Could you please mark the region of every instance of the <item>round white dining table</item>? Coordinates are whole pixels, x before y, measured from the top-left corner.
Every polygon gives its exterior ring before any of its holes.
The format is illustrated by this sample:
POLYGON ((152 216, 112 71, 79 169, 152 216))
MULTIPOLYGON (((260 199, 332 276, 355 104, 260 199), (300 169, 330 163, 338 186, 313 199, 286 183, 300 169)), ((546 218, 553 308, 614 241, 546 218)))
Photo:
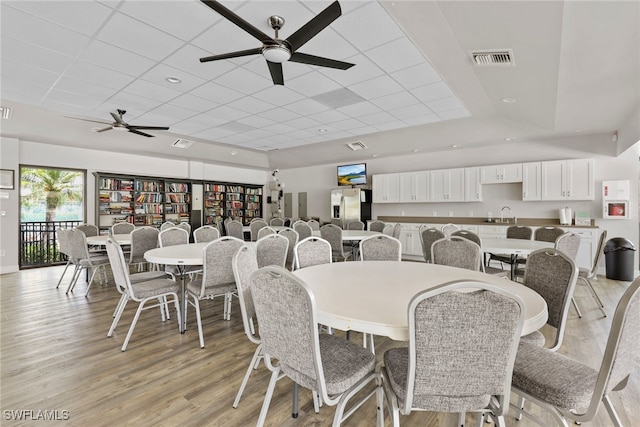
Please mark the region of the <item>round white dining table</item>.
POLYGON ((99 245, 100 246, 106 246, 107 237, 111 237, 116 240, 117 243, 121 245, 131 245, 131 234, 117 234, 109 236, 108 235, 90 236, 86 237, 87 244, 95 246, 99 245))
POLYGON ((508 254, 511 258, 511 278, 513 279, 515 275, 515 268, 516 264, 515 260, 520 256, 525 257, 536 250, 554 247, 554 243, 550 242, 523 239, 503 238, 488 238, 482 240, 482 244, 481 248, 485 253, 502 254, 508 254))
MULTIPOLYGON (((376 231, 362 230, 342 230, 342 241, 356 241, 365 239, 372 236, 382 234, 376 231)), ((311 233, 316 237, 321 237, 321 231, 315 230, 311 233)))
POLYGON ((352 261, 317 265, 297 270, 293 273, 306 282, 313 292, 316 302, 318 322, 334 328, 347 331, 351 330, 388 337, 395 340, 408 341, 408 305, 413 296, 422 291, 450 281, 465 280, 475 280, 493 284, 519 295, 525 301, 525 318, 522 335, 526 335, 540 328, 546 323, 548 315, 546 302, 539 294, 521 284, 499 277, 479 272, 429 263, 398 261, 352 261))

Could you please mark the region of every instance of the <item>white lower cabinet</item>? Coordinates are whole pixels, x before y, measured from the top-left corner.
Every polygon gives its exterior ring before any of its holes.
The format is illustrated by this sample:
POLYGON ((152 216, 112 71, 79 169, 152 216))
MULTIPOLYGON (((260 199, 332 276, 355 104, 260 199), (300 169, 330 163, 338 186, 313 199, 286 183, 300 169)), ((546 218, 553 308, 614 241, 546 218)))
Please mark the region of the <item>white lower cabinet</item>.
POLYGON ((422 249, 420 237, 419 233, 419 229, 421 224, 402 224, 401 229, 399 241, 400 240, 402 244, 402 255, 405 256, 418 257, 422 257, 422 249))

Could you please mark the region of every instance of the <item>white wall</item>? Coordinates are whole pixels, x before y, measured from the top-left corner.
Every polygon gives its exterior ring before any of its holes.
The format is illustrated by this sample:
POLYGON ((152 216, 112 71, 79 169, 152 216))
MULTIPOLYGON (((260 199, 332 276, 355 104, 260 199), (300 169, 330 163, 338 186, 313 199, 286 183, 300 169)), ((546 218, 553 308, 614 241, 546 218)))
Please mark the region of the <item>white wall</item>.
MULTIPOLYGON (((145 155, 134 155, 45 144, 8 138, 2 138, 1 164, 3 168, 15 169, 17 182, 19 165, 26 165, 80 169, 87 169, 87 187, 86 198, 87 214, 86 221, 93 223, 95 219, 95 183, 94 172, 100 172, 201 180, 216 180, 249 184, 264 185, 268 182, 268 171, 207 164, 201 162, 179 159, 155 158, 151 159, 145 155)), ((0 218, 0 250, 5 250, 5 256, 0 258, 0 274, 18 270, 18 226, 19 222, 18 203, 18 189, 9 192, 8 207, 6 199, 0 199, 0 210, 7 211, 7 216, 0 218)))
MULTIPOLYGON (((509 205, 513 216, 532 218, 558 218, 558 209, 568 207, 576 210, 588 210, 600 228, 607 229, 609 237, 624 237, 630 239, 639 250, 638 202, 640 170, 638 158, 640 143, 616 157, 612 157, 586 152, 580 149, 580 142, 571 145, 578 148, 561 148, 548 146, 544 142, 511 144, 500 147, 464 149, 440 153, 418 153, 401 157, 378 159, 361 159, 367 163, 368 178, 373 174, 487 165, 534 161, 579 158, 595 158, 595 176, 596 200, 571 202, 522 202, 521 184, 505 184, 483 185, 483 202, 473 203, 429 203, 373 204, 373 217, 386 216, 419 216, 432 216, 435 210, 438 216, 447 216, 451 211, 455 217, 468 217, 471 210, 474 217, 485 218, 488 212, 492 212, 494 218, 499 216, 501 207, 509 205), (599 195, 603 180, 630 180, 632 198, 629 220, 605 220, 601 218, 602 200, 599 195)), ((329 189, 336 187, 336 164, 305 168, 281 170, 280 178, 286 185, 285 191, 293 193, 293 217, 297 216, 297 192, 307 192, 307 211, 309 216, 318 216, 325 221, 330 221, 330 200, 329 189)), ((612 144, 611 140, 599 142, 603 144, 612 144)), ((638 266, 638 250, 635 265, 638 266)))

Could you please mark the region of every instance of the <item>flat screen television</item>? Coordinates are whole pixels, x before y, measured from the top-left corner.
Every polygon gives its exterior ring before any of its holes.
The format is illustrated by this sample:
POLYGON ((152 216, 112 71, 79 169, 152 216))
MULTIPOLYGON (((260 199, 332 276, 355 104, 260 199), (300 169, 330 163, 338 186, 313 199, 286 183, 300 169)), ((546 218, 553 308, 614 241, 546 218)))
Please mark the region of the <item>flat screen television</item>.
POLYGON ((337 171, 338 185, 341 186, 364 185, 367 184, 366 163, 359 163, 357 164, 353 164, 337 166, 337 171))

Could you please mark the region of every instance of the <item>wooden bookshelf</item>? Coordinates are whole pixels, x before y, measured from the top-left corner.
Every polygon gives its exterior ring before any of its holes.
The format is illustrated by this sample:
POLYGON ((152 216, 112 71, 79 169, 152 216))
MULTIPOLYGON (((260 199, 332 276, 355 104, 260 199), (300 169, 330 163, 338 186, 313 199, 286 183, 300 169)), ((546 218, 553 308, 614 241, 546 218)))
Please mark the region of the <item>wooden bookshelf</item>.
POLYGON ((167 180, 165 183, 165 200, 164 205, 165 221, 171 221, 176 223, 185 222, 190 223, 191 203, 191 185, 189 182, 179 181, 171 181, 167 180))
POLYGON ((134 195, 133 191, 134 181, 132 177, 108 177, 98 176, 97 181, 98 205, 96 210, 98 218, 96 223, 101 230, 107 230, 114 224, 122 222, 134 223, 134 203, 133 205, 134 195))
POLYGON ((215 224, 217 219, 222 220, 228 218, 232 218, 242 222, 244 225, 248 225, 253 217, 261 217, 263 208, 262 195, 263 190, 262 186, 233 183, 208 182, 204 184, 204 224, 215 224))

